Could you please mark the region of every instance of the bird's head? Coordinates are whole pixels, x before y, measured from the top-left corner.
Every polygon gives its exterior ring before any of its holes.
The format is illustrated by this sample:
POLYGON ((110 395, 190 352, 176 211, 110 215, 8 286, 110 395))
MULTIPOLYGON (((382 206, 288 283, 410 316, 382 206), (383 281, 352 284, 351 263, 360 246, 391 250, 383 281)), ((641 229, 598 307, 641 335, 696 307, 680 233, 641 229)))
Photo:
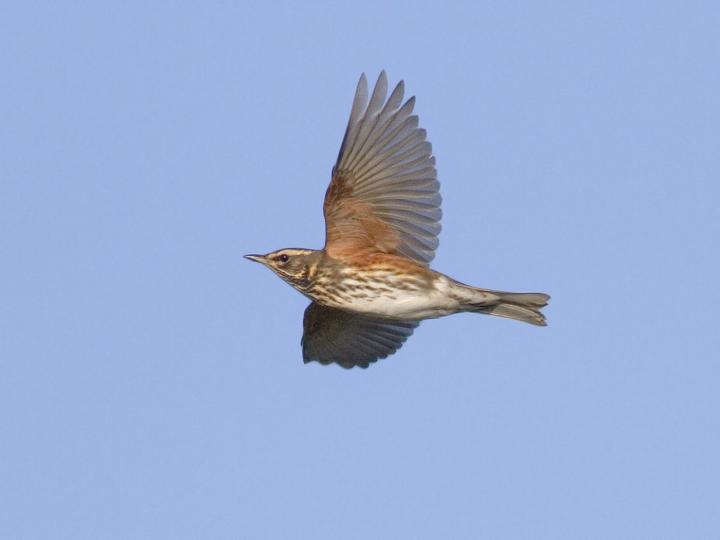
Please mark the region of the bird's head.
POLYGON ((285 281, 294 287, 300 290, 306 289, 310 284, 312 271, 321 252, 316 250, 288 248, 269 253, 265 255, 245 255, 245 258, 263 264, 274 272, 285 281))

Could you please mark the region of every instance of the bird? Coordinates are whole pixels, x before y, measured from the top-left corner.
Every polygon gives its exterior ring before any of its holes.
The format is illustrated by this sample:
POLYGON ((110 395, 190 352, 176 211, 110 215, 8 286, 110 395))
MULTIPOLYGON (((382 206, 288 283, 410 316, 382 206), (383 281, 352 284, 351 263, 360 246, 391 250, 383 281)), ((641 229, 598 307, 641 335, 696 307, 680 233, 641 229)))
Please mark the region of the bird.
POLYGON ((541 310, 551 298, 546 293, 515 293, 479 288, 464 284, 430 268, 439 240, 441 212, 441 198, 432 148, 414 110, 415 96, 404 101, 405 86, 402 79, 387 97, 388 79, 383 69, 370 95, 366 75, 362 74, 357 85, 347 126, 323 203, 326 237, 323 249, 285 248, 262 255, 244 255, 248 259, 264 265, 311 301, 304 313, 301 345, 303 361, 363 368, 396 352, 423 320, 464 312, 495 315, 543 327, 547 322, 541 310))

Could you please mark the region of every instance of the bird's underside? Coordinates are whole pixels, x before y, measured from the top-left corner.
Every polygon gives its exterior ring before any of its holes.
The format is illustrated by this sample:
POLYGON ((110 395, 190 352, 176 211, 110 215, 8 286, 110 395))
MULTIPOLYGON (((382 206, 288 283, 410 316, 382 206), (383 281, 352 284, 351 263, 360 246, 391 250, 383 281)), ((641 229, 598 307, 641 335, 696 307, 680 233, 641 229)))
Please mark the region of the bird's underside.
POLYGON ((264 264, 295 288, 313 300, 304 313, 303 357, 306 362, 336 363, 344 367, 364 367, 397 351, 422 320, 465 311, 491 314, 539 325, 546 324, 540 310, 550 298, 543 293, 510 293, 470 287, 431 270, 428 265, 434 257, 440 231, 441 199, 432 148, 413 111, 415 97, 403 102, 404 85, 402 80, 387 98, 387 77, 382 71, 370 97, 364 73, 358 83, 347 128, 326 194, 323 208, 326 222, 326 242, 323 250, 283 249, 264 256, 255 255, 247 257, 264 264))
POLYGON ((422 320, 463 312, 486 313, 517 320, 540 326, 546 324, 540 309, 547 304, 548 296, 541 293, 512 293, 480 289, 460 284, 440 274, 438 281, 446 282, 429 295, 419 294, 403 298, 403 291, 389 291, 388 296, 377 295, 374 302, 355 302, 343 308, 324 305, 314 301, 307 308, 304 315, 303 356, 305 362, 316 361, 325 364, 336 363, 344 367, 364 367, 397 351, 412 333, 422 320))
POLYGON ((334 362, 344 367, 365 367, 380 358, 384 358, 399 349, 422 320, 463 312, 485 313, 514 319, 540 326, 545 326, 545 319, 539 309, 547 304, 548 296, 541 293, 514 293, 481 289, 463 284, 428 268, 419 267, 413 272, 391 272, 378 265, 364 265, 356 267, 344 267, 335 273, 348 277, 334 279, 343 283, 343 287, 335 289, 331 297, 313 287, 304 292, 314 300, 306 309, 304 321, 303 356, 306 362, 316 360, 325 364, 334 362))

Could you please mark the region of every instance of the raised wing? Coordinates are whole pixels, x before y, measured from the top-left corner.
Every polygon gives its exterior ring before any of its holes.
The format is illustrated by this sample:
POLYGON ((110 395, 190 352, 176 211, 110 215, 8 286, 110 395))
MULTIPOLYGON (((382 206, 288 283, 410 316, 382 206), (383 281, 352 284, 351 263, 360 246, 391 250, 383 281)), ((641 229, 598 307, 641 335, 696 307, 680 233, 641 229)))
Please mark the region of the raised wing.
POLYGON ((336 363, 345 368, 359 367, 366 368, 372 363, 397 351, 418 325, 418 321, 391 321, 369 317, 319 305, 313 302, 306 308, 303 321, 304 331, 302 340, 303 358, 305 362, 316 361, 325 364, 336 363))
POLYGON ((403 103, 404 83, 400 81, 386 101, 387 78, 384 70, 380 75, 368 104, 368 90, 366 76, 362 75, 358 84, 347 128, 324 202, 324 211, 326 223, 326 241, 325 248, 330 255, 337 258, 363 257, 371 253, 388 253, 402 255, 426 266, 433 258, 438 244, 441 214, 441 199, 431 144, 426 141, 426 132, 418 127, 418 117, 412 114, 415 101, 414 96, 403 103))

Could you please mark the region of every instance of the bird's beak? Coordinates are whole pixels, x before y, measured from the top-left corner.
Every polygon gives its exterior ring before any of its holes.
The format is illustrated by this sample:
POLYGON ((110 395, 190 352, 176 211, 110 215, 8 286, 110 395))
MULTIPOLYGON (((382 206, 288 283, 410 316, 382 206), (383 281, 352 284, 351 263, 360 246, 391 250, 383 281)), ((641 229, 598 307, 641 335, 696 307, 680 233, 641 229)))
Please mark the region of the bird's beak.
POLYGON ((254 255, 250 254, 248 255, 244 255, 245 258, 250 260, 256 262, 263 264, 265 263, 265 257, 261 255, 254 255))

